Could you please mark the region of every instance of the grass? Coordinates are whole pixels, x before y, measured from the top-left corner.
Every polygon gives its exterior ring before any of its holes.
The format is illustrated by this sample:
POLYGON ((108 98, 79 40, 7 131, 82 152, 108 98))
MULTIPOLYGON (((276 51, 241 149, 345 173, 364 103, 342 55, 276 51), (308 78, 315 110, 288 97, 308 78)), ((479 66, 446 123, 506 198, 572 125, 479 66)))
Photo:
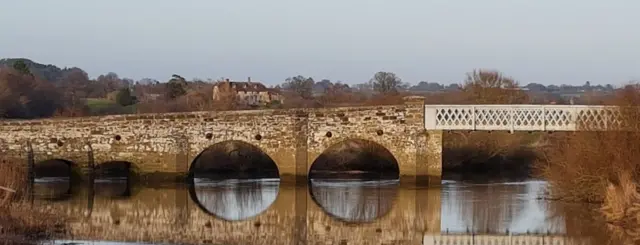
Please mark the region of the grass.
POLYGON ((0 162, 0 184, 3 188, 0 192, 0 245, 27 244, 34 244, 39 240, 48 238, 63 230, 64 220, 58 216, 35 208, 27 201, 27 195, 25 195, 27 188, 27 173, 25 168, 19 164, 9 161, 4 160, 0 162))
POLYGON ((108 99, 100 98, 87 98, 86 103, 89 108, 91 115, 118 114, 134 114, 137 110, 137 106, 135 105, 126 106, 122 106, 108 99))

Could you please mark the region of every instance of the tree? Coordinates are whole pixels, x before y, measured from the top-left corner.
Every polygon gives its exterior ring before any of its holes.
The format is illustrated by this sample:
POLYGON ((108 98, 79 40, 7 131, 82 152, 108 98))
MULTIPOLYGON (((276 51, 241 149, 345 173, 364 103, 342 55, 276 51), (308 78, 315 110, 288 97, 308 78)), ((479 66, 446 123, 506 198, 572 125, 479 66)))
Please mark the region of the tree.
POLYGON ((13 64, 13 68, 20 73, 24 75, 32 75, 28 66, 23 60, 18 60, 13 64))
POLYGON ((283 88, 293 92, 304 99, 309 99, 313 97, 313 92, 312 90, 315 83, 312 77, 306 77, 299 75, 294 77, 290 77, 286 79, 284 85, 283 83, 283 88))
POLYGON ((519 88, 518 84, 519 83, 512 78, 508 77, 497 71, 493 70, 474 70, 473 72, 467 73, 467 77, 462 87, 463 91, 471 102, 481 104, 510 104, 525 103, 528 99, 527 95, 519 88))
POLYGON ((402 88, 402 83, 400 78, 396 76, 396 74, 390 72, 386 72, 380 71, 382 72, 377 72, 374 76, 370 81, 372 84, 375 91, 379 93, 386 94, 390 94, 397 93, 400 88, 402 88))
POLYGON ((62 95, 62 102, 63 104, 58 114, 64 116, 82 116, 89 112, 86 104, 86 100, 90 83, 90 81, 87 73, 78 68, 72 68, 63 76, 58 85, 62 95))
POLYGON ((48 82, 37 79, 33 76, 25 76, 22 72, 12 69, 0 69, 0 118, 31 118, 48 117, 52 115, 58 107, 60 96, 52 85, 48 82))
POLYGON ((131 90, 128 88, 121 88, 117 93, 115 97, 116 103, 122 106, 127 106, 135 104, 137 102, 135 96, 131 95, 131 90))
POLYGON ((184 95, 187 93, 186 88, 187 84, 186 80, 182 77, 176 74, 173 74, 172 77, 166 85, 166 92, 165 94, 166 98, 172 100, 184 95))

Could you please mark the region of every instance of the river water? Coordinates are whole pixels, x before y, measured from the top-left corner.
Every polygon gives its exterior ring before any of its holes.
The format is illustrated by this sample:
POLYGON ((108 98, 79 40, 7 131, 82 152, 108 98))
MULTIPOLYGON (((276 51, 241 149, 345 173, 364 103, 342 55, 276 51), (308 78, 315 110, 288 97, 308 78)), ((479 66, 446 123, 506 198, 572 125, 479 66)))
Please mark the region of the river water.
POLYGON ((71 187, 68 182, 58 179, 49 179, 36 182, 34 204, 70 217, 68 234, 59 237, 54 243, 113 244, 129 243, 144 244, 400 244, 430 244, 424 236, 487 235, 502 237, 525 235, 547 237, 563 237, 567 235, 568 220, 566 208, 542 199, 547 183, 534 179, 514 182, 504 181, 478 181, 472 182, 444 180, 440 186, 426 188, 400 185, 397 181, 313 180, 304 185, 285 184, 276 179, 214 181, 205 179, 197 179, 194 186, 174 184, 152 185, 132 185, 125 180, 105 180, 89 185, 71 187))

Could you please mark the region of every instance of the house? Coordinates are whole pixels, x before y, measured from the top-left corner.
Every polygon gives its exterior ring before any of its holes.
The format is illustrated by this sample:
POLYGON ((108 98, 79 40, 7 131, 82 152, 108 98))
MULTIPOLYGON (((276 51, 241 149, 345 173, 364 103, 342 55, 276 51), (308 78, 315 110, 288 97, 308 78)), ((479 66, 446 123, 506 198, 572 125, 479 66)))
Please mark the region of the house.
POLYGON ((215 83, 213 89, 213 101, 223 101, 229 99, 233 99, 240 103, 253 106, 258 106, 276 102, 277 103, 283 103, 284 98, 278 91, 268 88, 260 82, 252 82, 250 76, 247 81, 231 81, 227 79, 215 83))

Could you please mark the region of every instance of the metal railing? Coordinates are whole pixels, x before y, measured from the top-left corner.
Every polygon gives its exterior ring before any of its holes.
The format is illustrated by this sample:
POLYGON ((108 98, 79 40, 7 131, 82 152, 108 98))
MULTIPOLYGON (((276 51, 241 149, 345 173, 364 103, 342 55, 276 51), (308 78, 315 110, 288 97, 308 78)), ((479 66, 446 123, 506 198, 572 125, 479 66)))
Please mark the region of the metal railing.
POLYGON ((581 131, 580 125, 589 125, 593 128, 606 129, 620 124, 620 115, 616 107, 606 106, 560 105, 425 105, 425 129, 430 130, 457 130, 518 131, 581 131))

